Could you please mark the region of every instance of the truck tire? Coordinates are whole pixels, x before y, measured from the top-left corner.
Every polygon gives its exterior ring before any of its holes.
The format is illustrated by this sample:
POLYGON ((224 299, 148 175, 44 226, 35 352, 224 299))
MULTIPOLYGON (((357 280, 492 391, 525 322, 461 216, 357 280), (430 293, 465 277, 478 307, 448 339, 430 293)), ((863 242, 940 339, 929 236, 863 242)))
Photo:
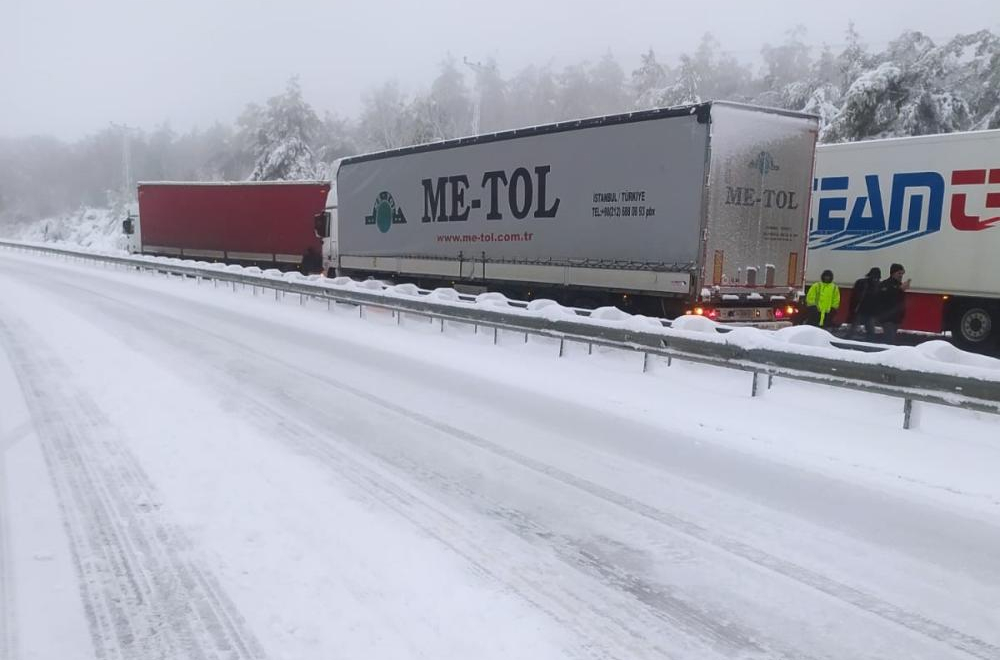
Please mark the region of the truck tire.
POLYGON ((959 307, 955 315, 952 329, 953 341, 958 347, 968 350, 979 352, 991 350, 996 342, 1000 319, 997 308, 981 301, 971 301, 959 307))

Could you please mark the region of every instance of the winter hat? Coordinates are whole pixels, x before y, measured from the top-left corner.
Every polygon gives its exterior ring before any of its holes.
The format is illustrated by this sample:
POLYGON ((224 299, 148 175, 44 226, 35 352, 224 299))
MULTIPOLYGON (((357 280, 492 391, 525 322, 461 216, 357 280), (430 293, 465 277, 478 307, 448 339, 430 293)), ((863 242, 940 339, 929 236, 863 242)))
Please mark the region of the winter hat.
POLYGON ((904 267, 900 264, 896 263, 893 263, 890 268, 890 276, 896 273, 905 271, 904 267))
POLYGON ((877 267, 872 267, 868 273, 867 277, 875 279, 881 279, 881 270, 877 267))
POLYGON ((831 281, 833 278, 833 271, 828 269, 823 271, 820 278, 825 280, 828 276, 831 281))

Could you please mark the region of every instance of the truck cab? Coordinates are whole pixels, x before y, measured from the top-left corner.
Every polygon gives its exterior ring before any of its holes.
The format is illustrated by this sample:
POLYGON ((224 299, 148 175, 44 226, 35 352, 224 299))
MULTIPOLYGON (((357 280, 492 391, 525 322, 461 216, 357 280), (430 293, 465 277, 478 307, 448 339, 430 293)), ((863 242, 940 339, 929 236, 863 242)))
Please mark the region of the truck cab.
POLYGON ((316 236, 322 239, 322 247, 323 271, 326 275, 331 277, 336 275, 338 250, 337 249, 337 206, 329 206, 321 213, 316 215, 314 219, 314 228, 316 236))
POLYGON ((131 254, 141 253, 141 228, 138 214, 129 211, 126 218, 122 222, 122 232, 126 250, 131 254))

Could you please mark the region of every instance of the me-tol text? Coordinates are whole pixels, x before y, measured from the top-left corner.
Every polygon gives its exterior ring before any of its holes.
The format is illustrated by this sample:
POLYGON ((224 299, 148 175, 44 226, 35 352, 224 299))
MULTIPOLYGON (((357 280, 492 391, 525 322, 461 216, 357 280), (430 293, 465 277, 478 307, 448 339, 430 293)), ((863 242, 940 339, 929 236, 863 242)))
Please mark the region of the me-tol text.
POLYGON ((784 210, 795 210, 799 208, 799 202, 796 198, 796 192, 772 189, 757 189, 749 187, 726 186, 726 192, 725 205, 731 205, 753 207, 774 208, 784 210))
POLYGON ((488 171, 483 174, 479 184, 482 196, 470 197, 470 180, 468 175, 462 174, 422 180, 424 203, 423 223, 467 221, 473 211, 481 209, 486 201, 486 220, 501 220, 512 215, 515 219, 534 218, 555 218, 558 212, 560 203, 558 196, 550 200, 547 185, 547 177, 551 170, 550 165, 542 165, 531 168, 519 167, 510 172, 503 170, 488 171))

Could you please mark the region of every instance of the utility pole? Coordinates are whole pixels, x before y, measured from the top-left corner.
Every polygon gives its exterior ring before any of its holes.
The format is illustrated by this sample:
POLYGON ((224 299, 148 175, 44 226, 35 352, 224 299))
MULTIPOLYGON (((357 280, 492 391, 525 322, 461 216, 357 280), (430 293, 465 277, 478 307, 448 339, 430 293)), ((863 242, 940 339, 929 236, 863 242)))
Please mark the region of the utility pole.
POLYGON ((481 74, 488 71, 492 71, 495 67, 494 65, 485 65, 479 62, 473 62, 469 60, 467 56, 463 56, 463 63, 475 72, 476 80, 476 93, 474 101, 472 124, 472 131, 474 135, 478 135, 480 131, 480 127, 481 109, 483 93, 483 88, 481 80, 481 74))
POLYGON ((131 188, 131 163, 129 133, 138 129, 124 124, 118 124, 114 122, 109 122, 112 127, 121 131, 123 140, 122 151, 123 175, 123 192, 127 199, 131 188))

